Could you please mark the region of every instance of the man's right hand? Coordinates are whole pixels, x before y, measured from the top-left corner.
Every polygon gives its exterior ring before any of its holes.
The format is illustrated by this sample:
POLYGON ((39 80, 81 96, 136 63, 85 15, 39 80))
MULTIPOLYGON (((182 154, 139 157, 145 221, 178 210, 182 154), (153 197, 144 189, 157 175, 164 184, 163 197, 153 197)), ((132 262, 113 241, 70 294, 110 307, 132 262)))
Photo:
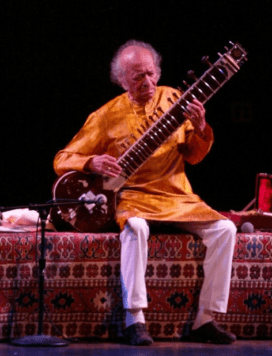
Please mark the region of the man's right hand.
POLYGON ((94 172, 95 172, 113 177, 116 177, 121 173, 122 169, 116 162, 116 158, 112 156, 105 154, 104 155, 100 155, 96 156, 90 161, 89 165, 89 169, 94 172))

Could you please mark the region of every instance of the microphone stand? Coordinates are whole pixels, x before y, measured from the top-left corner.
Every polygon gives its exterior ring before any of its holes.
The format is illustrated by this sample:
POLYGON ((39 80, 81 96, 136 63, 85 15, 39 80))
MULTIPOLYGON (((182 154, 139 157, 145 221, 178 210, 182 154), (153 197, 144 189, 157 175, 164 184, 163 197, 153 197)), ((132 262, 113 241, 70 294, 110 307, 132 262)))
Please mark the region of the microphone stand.
POLYGON ((64 201, 53 201, 49 203, 43 204, 30 204, 26 206, 8 207, 0 207, 0 212, 10 210, 22 208, 26 208, 38 211, 41 222, 41 252, 39 262, 39 292, 38 315, 38 334, 21 337, 11 340, 11 344, 17 346, 67 346, 71 343, 69 341, 61 338, 47 335, 43 335, 44 301, 44 271, 46 266, 45 251, 45 234, 46 222, 49 212, 50 208, 57 206, 63 205, 80 204, 90 203, 101 204, 97 201, 85 200, 66 200, 64 201))

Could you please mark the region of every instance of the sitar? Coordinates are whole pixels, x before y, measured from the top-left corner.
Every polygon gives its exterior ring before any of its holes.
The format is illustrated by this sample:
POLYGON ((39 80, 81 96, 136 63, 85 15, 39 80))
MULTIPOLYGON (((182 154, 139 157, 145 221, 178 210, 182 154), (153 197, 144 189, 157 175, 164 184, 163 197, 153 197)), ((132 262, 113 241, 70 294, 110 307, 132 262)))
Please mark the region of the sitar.
MULTIPOLYGON (((122 170, 121 174, 117 177, 110 177, 94 173, 86 174, 75 171, 71 171, 63 175, 57 179, 53 186, 53 198, 54 202, 59 202, 57 209, 51 216, 53 225, 57 225, 57 220, 61 219, 65 224, 65 228, 69 227, 80 232, 100 232, 107 231, 113 223, 116 206, 116 197, 118 192, 130 177, 135 174, 138 170, 171 135, 178 130, 185 121, 184 113, 186 112, 186 107, 193 99, 197 99, 204 104, 236 73, 238 72, 241 66, 247 59, 247 53, 243 47, 238 43, 234 43, 230 42, 230 48, 226 47, 224 54, 218 53, 219 58, 212 64, 207 56, 202 58, 202 61, 208 65, 208 68, 201 77, 197 78, 192 70, 187 73, 194 81, 192 85, 188 85, 185 81, 187 88, 175 102, 171 102, 172 106, 165 112, 161 112, 161 116, 155 120, 153 124, 143 133, 141 137, 128 147, 126 151, 117 159, 117 163, 121 166, 122 170)), ((158 117, 159 107, 154 114, 158 117)))

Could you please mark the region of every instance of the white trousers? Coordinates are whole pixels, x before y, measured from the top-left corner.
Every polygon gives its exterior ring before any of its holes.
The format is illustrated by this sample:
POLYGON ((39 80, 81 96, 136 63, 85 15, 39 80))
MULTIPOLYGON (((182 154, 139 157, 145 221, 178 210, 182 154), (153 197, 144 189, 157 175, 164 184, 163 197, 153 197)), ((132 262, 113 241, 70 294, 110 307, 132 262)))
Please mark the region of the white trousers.
MULTIPOLYGON (((203 240, 203 244, 207 247, 203 266, 204 270, 204 280, 200 294, 199 305, 199 309, 205 309, 225 313, 227 309, 229 294, 232 263, 236 234, 236 227, 230 220, 220 220, 215 222, 191 222, 173 223, 174 226, 198 235, 203 240)), ((147 307, 147 296, 145 280, 145 274, 147 265, 148 251, 149 226, 145 220, 137 217, 132 217, 128 221, 124 229, 120 234, 121 248, 121 276, 123 303, 124 309, 141 309, 147 307)))

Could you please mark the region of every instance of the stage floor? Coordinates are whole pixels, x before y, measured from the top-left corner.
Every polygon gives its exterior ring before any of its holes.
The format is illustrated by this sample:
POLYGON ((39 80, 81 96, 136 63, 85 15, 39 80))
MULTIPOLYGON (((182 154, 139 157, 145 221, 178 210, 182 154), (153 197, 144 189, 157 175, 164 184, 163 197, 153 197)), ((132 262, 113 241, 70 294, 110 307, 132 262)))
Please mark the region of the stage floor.
POLYGON ((227 355, 230 356, 267 356, 272 355, 272 340, 259 340, 255 341, 251 340, 239 340, 231 345, 216 345, 196 343, 163 341, 157 342, 154 345, 146 347, 134 347, 117 343, 101 342, 97 342, 71 343, 70 345, 62 347, 27 347, 15 346, 5 343, 0 343, 0 356, 31 356, 35 355, 40 356, 55 356, 59 355, 66 356, 78 355, 83 356, 91 355, 100 356, 147 356, 151 355, 162 356, 199 356, 197 355, 206 356, 218 355, 223 356, 227 355))

